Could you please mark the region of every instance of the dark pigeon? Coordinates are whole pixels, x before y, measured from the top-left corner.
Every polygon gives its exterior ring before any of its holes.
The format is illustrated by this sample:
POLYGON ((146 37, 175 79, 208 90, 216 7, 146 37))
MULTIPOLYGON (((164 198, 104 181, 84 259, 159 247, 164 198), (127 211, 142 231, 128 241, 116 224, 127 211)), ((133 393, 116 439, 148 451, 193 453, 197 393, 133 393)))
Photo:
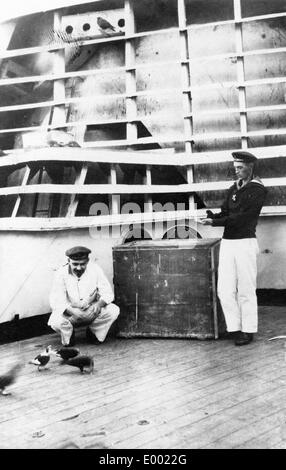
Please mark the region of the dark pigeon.
POLYGON ((79 355, 76 357, 72 358, 67 361, 66 362, 65 364, 76 367, 78 367, 82 373, 84 372, 85 368, 89 370, 87 372, 92 373, 94 368, 94 362, 92 357, 85 355, 79 355))
POLYGON ((20 363, 16 363, 6 374, 0 375, 0 393, 3 395, 9 395, 10 393, 5 392, 5 388, 14 383, 15 382, 19 372, 23 366, 24 365, 20 363))
POLYGON ((80 352, 79 349, 70 347, 64 347, 56 351, 56 355, 57 357, 61 357, 64 361, 66 361, 79 355, 80 352))

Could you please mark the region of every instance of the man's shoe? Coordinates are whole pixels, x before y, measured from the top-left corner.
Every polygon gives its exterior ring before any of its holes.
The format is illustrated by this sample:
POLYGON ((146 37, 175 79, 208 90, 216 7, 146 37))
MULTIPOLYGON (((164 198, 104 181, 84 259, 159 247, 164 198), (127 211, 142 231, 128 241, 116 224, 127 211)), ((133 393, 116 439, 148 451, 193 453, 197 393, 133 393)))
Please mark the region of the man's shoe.
POLYGON ((75 338, 75 332, 73 329, 73 332, 70 338, 70 340, 68 344, 64 345, 64 347, 71 347, 75 346, 76 343, 75 338))
POLYGON ((246 345, 253 341, 253 333, 251 333, 241 332, 239 336, 235 341, 235 345, 238 346, 246 345))
POLYGON ((97 345, 101 344, 101 343, 97 338, 91 331, 88 327, 86 330, 86 338, 88 342, 92 344, 97 345))
POLYGON ((222 339, 230 339, 234 340, 238 339, 238 338, 241 333, 241 331, 234 331, 230 332, 226 332, 222 335, 222 339))

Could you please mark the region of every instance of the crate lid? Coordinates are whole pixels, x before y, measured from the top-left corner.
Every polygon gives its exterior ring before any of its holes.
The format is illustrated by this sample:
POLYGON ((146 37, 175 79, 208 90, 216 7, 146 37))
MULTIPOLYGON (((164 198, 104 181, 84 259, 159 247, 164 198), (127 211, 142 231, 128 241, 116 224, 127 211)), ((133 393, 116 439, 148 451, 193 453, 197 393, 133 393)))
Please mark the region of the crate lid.
POLYGON ((149 250, 158 249, 174 248, 181 249, 199 249, 213 246, 221 242, 221 238, 211 238, 197 239, 181 239, 151 240, 142 240, 134 241, 113 247, 113 251, 144 249, 151 249, 149 250))

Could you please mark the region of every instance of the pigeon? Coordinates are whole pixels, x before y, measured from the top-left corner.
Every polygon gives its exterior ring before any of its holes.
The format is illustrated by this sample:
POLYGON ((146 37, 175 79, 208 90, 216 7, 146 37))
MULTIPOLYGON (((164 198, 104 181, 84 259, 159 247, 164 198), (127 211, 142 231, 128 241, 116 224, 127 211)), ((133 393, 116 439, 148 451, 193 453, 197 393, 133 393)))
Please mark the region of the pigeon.
POLYGON ((88 368, 88 372, 91 373, 93 372, 94 366, 94 362, 92 357, 85 355, 79 355, 76 357, 72 358, 65 362, 65 364, 70 365, 76 367, 78 367, 83 374, 85 368, 88 368))
POLYGON ((9 371, 2 375, 0 375, 0 391, 2 395, 10 395, 10 393, 6 392, 5 393, 5 388, 10 385, 14 383, 16 379, 19 372, 23 366, 23 364, 21 363, 16 363, 9 371))
POLYGON ((50 346, 48 346, 45 350, 34 358, 34 360, 28 362, 31 364, 37 365, 38 366, 38 370, 40 371, 46 366, 50 359, 50 355, 52 352, 52 347, 50 346))
POLYGON ((111 33, 116 31, 115 29, 108 21, 101 17, 98 17, 97 19, 97 23, 102 32, 107 33, 105 34, 111 33))
POLYGON ((62 361, 66 361, 79 355, 80 352, 79 349, 71 347, 64 347, 55 351, 55 355, 58 357, 60 357, 64 360, 62 361))

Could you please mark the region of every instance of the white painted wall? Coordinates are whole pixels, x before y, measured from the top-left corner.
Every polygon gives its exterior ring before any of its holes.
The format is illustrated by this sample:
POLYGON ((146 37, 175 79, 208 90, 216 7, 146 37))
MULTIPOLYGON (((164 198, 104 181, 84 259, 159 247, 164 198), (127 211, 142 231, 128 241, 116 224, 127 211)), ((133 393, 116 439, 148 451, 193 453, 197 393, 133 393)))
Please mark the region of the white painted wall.
MULTIPOLYGON (((1 261, 0 270, 0 323, 13 319, 15 314, 19 314, 21 318, 48 313, 50 310, 48 297, 55 269, 66 263, 65 250, 75 245, 86 245, 92 250, 91 260, 95 259, 104 270, 110 282, 113 284, 112 246, 122 243, 122 237, 119 233, 113 238, 95 236, 97 232, 87 229, 52 232, 0 232, 0 257, 1 261)), ((285 217, 261 217, 258 225, 257 234, 260 247, 260 252, 258 260, 258 288, 286 289, 286 228, 285 217)), ((217 238, 221 237, 223 229, 198 225, 198 231, 205 238, 217 238)), ((158 238, 162 236, 161 229, 152 235, 158 238)), ((196 225, 192 224, 193 228, 196 229, 196 225)))
POLYGON ((50 310, 48 297, 55 270, 60 266, 66 263, 67 259, 64 254, 67 248, 77 245, 84 245, 89 247, 92 251, 91 259, 97 258, 98 262, 111 282, 113 277, 112 264, 112 252, 111 247, 116 241, 109 239, 102 240, 92 238, 87 228, 86 230, 47 232, 1 232, 0 237, 0 257, 1 261, 0 270, 0 323, 11 320, 15 314, 19 314, 21 318, 48 313, 50 310))

